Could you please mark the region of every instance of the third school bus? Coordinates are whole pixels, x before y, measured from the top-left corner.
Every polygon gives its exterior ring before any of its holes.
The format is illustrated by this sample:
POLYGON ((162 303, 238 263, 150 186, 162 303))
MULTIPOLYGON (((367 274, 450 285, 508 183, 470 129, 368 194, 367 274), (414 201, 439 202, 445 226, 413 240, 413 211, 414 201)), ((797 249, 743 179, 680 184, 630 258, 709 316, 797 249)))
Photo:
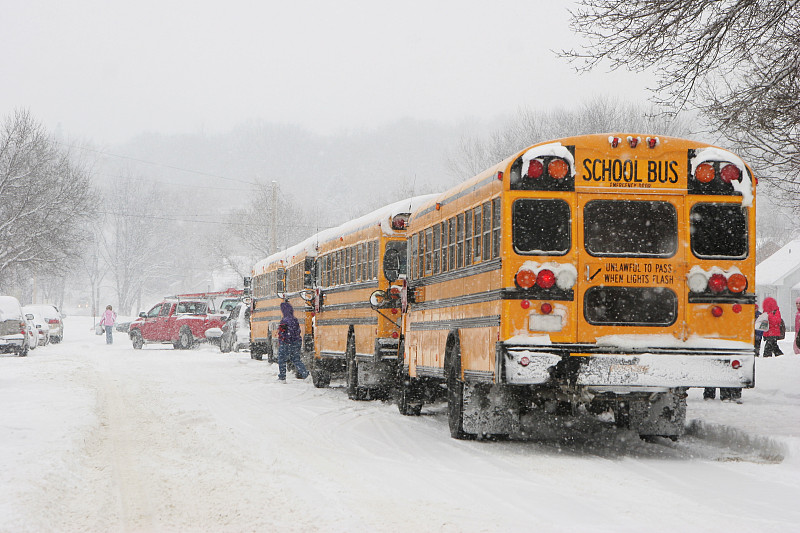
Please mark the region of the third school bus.
POLYGON ((415 210, 409 222, 409 273, 403 301, 403 370, 399 408, 405 414, 418 414, 422 404, 446 389, 451 436, 458 438, 479 434, 519 434, 537 417, 585 408, 592 412, 612 411, 617 424, 637 430, 639 434, 678 437, 683 431, 688 387, 754 387, 754 353, 753 346, 755 225, 754 180, 750 169, 732 152, 698 142, 639 134, 578 136, 531 146, 415 210))

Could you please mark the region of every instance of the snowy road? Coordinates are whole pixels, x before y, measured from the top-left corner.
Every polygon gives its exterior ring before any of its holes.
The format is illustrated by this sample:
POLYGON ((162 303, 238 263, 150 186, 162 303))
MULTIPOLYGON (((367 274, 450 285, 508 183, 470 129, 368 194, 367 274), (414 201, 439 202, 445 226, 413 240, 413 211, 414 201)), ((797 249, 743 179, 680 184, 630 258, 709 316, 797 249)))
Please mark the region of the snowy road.
POLYGON ((699 390, 689 391, 689 434, 678 443, 660 439, 646 443, 629 433, 593 423, 552 428, 552 434, 534 442, 455 441, 449 438, 443 406, 424 410, 421 418, 402 417, 391 403, 349 401, 341 388, 316 389, 308 382, 276 383, 276 365, 251 360, 247 354, 223 354, 208 346, 185 352, 155 345, 135 352, 124 335, 117 333, 113 347, 90 333, 90 319, 67 318, 64 343, 33 350, 27 358, 0 356, 0 532, 47 531, 499 531, 799 531, 800 525, 800 360, 796 355, 758 360, 758 388, 744 392, 744 405, 702 401, 699 390))

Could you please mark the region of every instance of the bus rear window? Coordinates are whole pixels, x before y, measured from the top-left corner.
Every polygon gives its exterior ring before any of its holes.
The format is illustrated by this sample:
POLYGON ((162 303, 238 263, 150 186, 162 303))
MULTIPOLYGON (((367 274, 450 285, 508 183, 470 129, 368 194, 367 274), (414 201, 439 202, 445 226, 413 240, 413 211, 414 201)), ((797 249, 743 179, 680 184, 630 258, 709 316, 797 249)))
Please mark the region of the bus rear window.
POLYGON ((584 209, 584 245, 587 252, 594 256, 612 256, 669 257, 675 254, 677 250, 678 234, 677 211, 671 203, 660 201, 636 201, 594 200, 587 203, 584 209))
POLYGON ((565 200, 553 199, 521 199, 514 202, 512 212, 512 239, 515 252, 522 255, 564 255, 571 249, 571 220, 569 204, 565 200))
POLYGON ((691 248, 694 255, 699 258, 744 258, 748 256, 747 209, 735 204, 723 204, 699 203, 692 207, 690 215, 690 228, 691 248))
POLYGON ((678 302, 676 293, 666 288, 632 287, 598 287, 587 289, 584 298, 584 315, 587 322, 593 325, 614 326, 668 326, 673 324, 677 318, 678 302))

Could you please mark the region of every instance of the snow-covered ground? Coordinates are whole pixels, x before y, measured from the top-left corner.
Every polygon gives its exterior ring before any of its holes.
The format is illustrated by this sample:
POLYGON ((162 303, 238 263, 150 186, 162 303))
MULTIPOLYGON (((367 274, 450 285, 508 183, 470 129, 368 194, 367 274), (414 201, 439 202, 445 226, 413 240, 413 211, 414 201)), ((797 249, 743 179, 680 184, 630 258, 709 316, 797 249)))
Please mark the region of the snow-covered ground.
POLYGON ((552 428, 536 441, 456 441, 449 437, 444 405, 424 409, 421 417, 402 417, 390 402, 351 402, 336 381, 331 389, 315 389, 310 382, 291 380, 285 386, 276 382, 277 365, 251 360, 247 353, 223 354, 208 345, 187 352, 155 345, 136 352, 125 335, 115 332, 115 344, 109 346, 91 331, 91 317, 67 317, 64 343, 33 350, 27 358, 0 357, 0 532, 77 531, 389 531, 589 531, 593 532, 800 531, 800 358, 792 353, 789 339, 780 343, 787 356, 757 361, 757 388, 743 391, 743 405, 702 400, 701 390, 690 390, 688 434, 677 444, 663 438, 647 443, 630 433, 585 420, 552 428))

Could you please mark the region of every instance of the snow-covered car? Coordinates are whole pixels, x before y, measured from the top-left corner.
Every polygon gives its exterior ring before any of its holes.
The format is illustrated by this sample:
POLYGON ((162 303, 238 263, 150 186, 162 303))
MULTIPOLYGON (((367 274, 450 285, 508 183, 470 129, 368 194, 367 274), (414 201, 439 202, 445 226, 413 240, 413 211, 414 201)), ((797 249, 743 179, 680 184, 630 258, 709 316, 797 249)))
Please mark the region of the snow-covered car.
POLYGON ((45 319, 39 306, 27 305, 22 308, 23 312, 26 316, 30 315, 34 318, 32 320, 37 332, 37 338, 38 346, 44 346, 50 343, 50 328, 46 319, 45 319))
POLYGON ((26 330, 28 337, 29 349, 35 349, 38 345, 38 339, 39 337, 38 330, 35 325, 33 315, 28 313, 29 314, 25 314, 26 326, 27 326, 26 330))
POLYGON ((245 350, 249 350, 250 340, 250 306, 242 302, 238 302, 231 310, 229 316, 224 318, 225 322, 222 326, 222 334, 220 338, 220 348, 221 352, 237 352, 241 349, 245 350))
POLYGON ((47 304, 39 304, 37 305, 26 306, 33 308, 38 309, 45 320, 49 328, 49 333, 50 341, 55 344, 60 342, 63 338, 63 326, 62 315, 55 305, 47 304))
POLYGON ((26 356, 29 349, 29 343, 27 329, 27 322, 18 300, 12 296, 0 296, 0 353, 15 353, 21 357, 26 356))

